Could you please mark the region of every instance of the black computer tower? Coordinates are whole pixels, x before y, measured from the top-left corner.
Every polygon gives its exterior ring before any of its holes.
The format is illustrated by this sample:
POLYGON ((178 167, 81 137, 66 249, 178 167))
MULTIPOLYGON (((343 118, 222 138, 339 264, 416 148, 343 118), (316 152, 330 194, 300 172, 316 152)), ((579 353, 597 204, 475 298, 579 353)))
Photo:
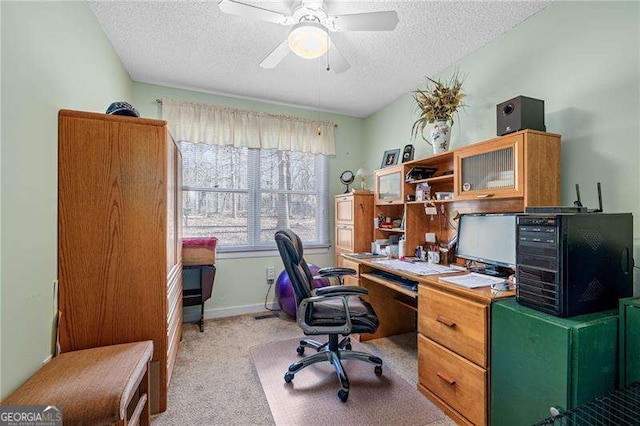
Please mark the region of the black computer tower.
POLYGON ((573 214, 524 214, 517 217, 516 246, 516 299, 519 303, 556 316, 567 317, 616 308, 619 298, 633 296, 633 251, 633 214, 578 213, 573 214))

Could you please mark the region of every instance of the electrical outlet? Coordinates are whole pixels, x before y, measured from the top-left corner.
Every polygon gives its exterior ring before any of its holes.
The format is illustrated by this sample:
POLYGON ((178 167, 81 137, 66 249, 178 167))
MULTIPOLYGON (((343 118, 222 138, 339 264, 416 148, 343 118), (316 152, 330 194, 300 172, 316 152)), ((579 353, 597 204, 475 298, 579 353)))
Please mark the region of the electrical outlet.
POLYGON ((275 269, 273 266, 269 266, 266 270, 266 275, 267 281, 271 281, 275 280, 275 269))

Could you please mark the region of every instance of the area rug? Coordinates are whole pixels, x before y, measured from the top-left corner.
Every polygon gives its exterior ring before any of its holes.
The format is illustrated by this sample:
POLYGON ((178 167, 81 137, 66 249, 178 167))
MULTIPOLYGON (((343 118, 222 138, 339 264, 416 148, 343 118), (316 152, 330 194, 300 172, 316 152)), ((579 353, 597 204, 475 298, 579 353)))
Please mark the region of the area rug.
MULTIPOLYGON (((297 360, 296 348, 300 339, 292 339, 251 347, 250 354, 269 404, 276 425, 425 425, 444 417, 443 412, 428 400, 387 365, 383 364, 383 376, 375 376, 373 365, 352 360, 342 361, 350 381, 350 389, 348 401, 342 404, 336 396, 340 386, 332 365, 328 362, 318 363, 304 369, 297 373, 292 383, 286 384, 283 378, 288 366, 297 360)), ((353 350, 371 352, 371 350, 358 342, 352 342, 353 350)), ((314 353, 313 349, 307 348, 305 355, 314 353)))

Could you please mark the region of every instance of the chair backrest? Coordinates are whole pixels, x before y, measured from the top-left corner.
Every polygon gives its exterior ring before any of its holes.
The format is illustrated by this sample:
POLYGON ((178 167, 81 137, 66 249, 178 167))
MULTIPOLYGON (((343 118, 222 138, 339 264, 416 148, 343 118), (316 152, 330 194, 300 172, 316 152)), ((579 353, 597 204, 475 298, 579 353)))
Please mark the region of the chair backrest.
POLYGON ((282 260, 293 288, 297 306, 302 300, 311 296, 311 289, 313 277, 306 262, 303 257, 303 246, 299 237, 290 229, 282 230, 276 232, 275 237, 276 243, 282 260))

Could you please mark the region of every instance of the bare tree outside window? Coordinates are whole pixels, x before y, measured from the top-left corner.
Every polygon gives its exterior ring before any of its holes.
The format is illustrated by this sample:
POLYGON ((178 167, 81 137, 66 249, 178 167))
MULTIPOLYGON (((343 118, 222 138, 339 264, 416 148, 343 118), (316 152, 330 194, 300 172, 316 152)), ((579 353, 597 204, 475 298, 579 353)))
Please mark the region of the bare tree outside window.
POLYGON ((245 147, 222 146, 182 142, 183 162, 183 223, 185 236, 217 236, 221 249, 261 249, 275 246, 274 235, 277 230, 291 228, 309 245, 328 245, 327 194, 327 160, 325 156, 289 151, 249 149, 245 147))

